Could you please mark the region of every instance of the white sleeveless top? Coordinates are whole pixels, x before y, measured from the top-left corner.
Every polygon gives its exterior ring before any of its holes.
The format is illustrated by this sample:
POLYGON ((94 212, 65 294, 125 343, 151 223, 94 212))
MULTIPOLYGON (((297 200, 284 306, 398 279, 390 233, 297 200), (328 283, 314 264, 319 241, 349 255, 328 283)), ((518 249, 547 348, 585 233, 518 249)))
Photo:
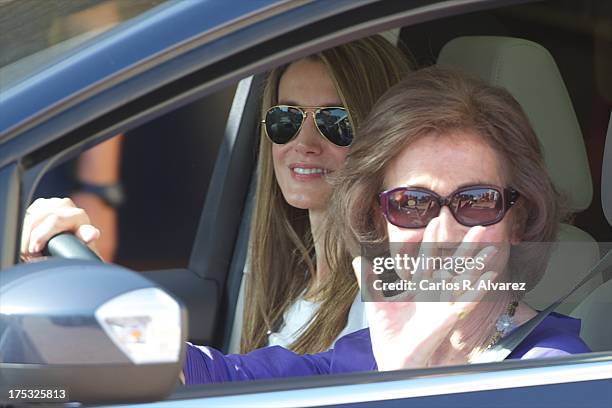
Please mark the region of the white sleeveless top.
MULTIPOLYGON (((291 344, 306 330, 311 319, 317 311, 320 306, 320 302, 312 302, 301 297, 284 312, 284 323, 279 332, 273 332, 268 335, 268 346, 279 345, 277 346, 287 347, 291 344)), ((364 304, 361 300, 361 294, 358 293, 351 306, 348 317, 346 326, 334 341, 345 335, 359 330, 368 327, 364 304)))

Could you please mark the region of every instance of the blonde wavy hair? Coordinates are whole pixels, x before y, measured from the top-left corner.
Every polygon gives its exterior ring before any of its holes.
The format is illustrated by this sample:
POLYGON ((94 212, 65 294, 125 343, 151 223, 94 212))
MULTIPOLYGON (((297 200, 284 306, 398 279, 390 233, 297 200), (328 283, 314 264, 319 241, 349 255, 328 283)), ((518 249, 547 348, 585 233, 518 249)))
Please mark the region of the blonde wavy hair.
MULTIPOLYGON (((294 208, 285 201, 274 174, 271 143, 261 130, 260 135, 259 155, 254 214, 251 225, 249 273, 247 277, 244 314, 240 348, 242 354, 267 345, 269 332, 276 331, 282 326, 284 313, 306 289, 314 276, 316 262, 312 234, 307 210, 294 208)), ((353 128, 358 129, 377 99, 388 89, 403 78, 412 68, 407 56, 381 36, 376 35, 351 42, 310 56, 305 59, 320 62, 325 66, 343 104, 348 110, 353 128)), ((298 353, 314 353, 327 350, 346 325, 349 309, 359 290, 352 272, 349 253, 341 249, 347 256, 330 271, 329 277, 316 294, 321 304, 308 326, 299 337, 289 348, 298 353)), ((270 72, 265 85, 262 104, 262 116, 269 107, 277 104, 279 82, 290 63, 270 72)))

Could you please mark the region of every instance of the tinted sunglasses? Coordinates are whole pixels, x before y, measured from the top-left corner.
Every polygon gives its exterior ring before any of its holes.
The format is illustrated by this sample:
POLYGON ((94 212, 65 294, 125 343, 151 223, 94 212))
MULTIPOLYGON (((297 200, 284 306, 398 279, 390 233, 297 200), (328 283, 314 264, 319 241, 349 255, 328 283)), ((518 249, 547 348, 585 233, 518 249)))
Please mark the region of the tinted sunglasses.
POLYGON ((385 191, 379 194, 379 200, 382 211, 389 223, 402 228, 425 228, 431 220, 440 214, 442 206, 447 206, 458 223, 468 227, 492 225, 501 221, 507 212, 516 202, 519 196, 518 192, 511 188, 502 189, 496 186, 484 185, 474 185, 460 188, 446 197, 442 197, 434 192, 423 188, 401 187, 385 191))
POLYGON ((262 120, 267 137, 275 144, 285 144, 292 140, 299 132, 307 116, 305 109, 313 109, 314 113, 313 117, 316 127, 321 135, 337 146, 346 147, 352 143, 353 137, 353 131, 349 119, 348 111, 342 107, 306 107, 283 105, 278 105, 270 107, 266 112, 264 120, 262 120))

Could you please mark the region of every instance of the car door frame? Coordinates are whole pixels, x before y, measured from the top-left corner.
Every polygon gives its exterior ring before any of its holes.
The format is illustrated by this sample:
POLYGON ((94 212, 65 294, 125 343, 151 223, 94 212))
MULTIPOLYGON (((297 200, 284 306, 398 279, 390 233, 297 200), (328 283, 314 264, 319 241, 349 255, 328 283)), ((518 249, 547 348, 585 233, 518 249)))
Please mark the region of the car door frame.
POLYGON ((353 406, 363 408, 407 406, 430 407, 466 406, 477 408, 487 408, 493 404, 500 407, 533 406, 534 400, 541 408, 573 408, 577 406, 588 406, 594 408, 607 408, 612 400, 612 372, 612 351, 536 360, 509 360, 505 362, 382 372, 365 372, 348 374, 254 381, 240 384, 230 383, 183 387, 163 401, 137 406, 163 408, 179 405, 184 408, 205 406, 226 407, 251 407, 256 406, 277 407, 353 406), (585 395, 589 396, 589 400, 585 402, 585 395))

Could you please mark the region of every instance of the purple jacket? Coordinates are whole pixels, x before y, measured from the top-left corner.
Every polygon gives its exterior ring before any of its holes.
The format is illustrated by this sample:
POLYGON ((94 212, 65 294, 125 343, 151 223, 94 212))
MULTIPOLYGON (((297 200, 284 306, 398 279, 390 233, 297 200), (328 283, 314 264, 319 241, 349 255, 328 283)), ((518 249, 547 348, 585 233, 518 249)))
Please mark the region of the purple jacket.
MULTIPOLYGON (((194 384, 305 376, 321 374, 334 374, 378 370, 372 351, 369 333, 369 329, 363 329, 340 338, 336 343, 335 348, 325 352, 307 355, 300 355, 278 346, 268 347, 256 350, 245 355, 225 355, 212 348, 187 344, 186 358, 183 370, 187 384, 194 384)), ((579 338, 580 320, 553 313, 542 321, 518 347, 509 355, 507 359, 523 359, 548 357, 590 352, 589 347, 579 338)))

